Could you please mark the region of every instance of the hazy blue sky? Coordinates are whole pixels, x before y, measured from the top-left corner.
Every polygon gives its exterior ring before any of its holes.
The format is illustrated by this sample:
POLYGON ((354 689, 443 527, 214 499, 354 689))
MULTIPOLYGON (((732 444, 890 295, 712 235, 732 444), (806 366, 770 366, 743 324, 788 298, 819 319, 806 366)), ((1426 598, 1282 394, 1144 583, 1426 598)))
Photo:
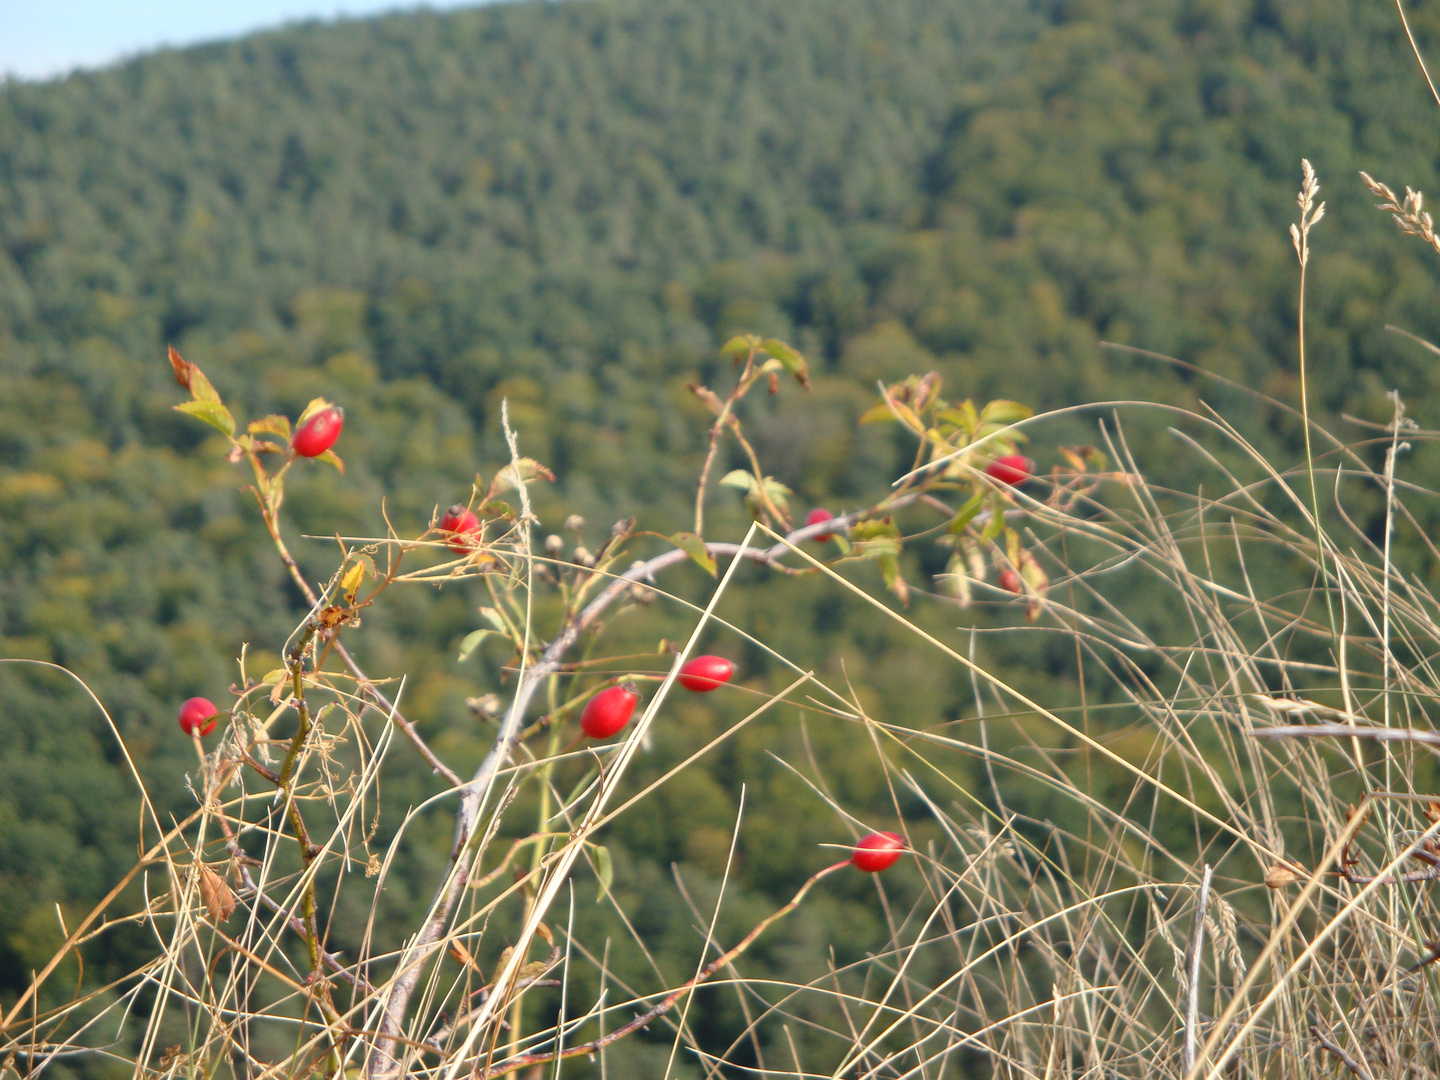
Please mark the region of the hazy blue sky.
MULTIPOLYGON (((40 78, 63 73, 75 67, 93 67, 164 45, 182 45, 232 36, 302 18, 364 15, 423 5, 403 0, 0 0, 0 75, 40 78)), ((437 8, 468 6, 478 0, 430 0, 422 6, 437 8)))

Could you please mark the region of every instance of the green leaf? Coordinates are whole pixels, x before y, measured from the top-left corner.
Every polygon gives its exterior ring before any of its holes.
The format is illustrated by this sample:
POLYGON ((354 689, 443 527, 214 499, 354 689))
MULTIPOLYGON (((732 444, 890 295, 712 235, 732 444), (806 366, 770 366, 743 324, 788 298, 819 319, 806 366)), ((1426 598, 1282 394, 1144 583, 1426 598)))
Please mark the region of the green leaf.
POLYGON ((556 479, 551 471, 534 459, 522 457, 498 471, 492 480, 488 494, 492 497, 506 487, 518 489, 530 480, 541 478, 552 482, 556 479))
POLYGON ((972 404, 968 401, 960 407, 949 407, 938 410, 933 414, 936 423, 961 430, 972 436, 976 430, 977 418, 972 404))
POLYGON ((767 475, 763 480, 765 493, 777 509, 788 512, 789 498, 793 492, 787 486, 767 475))
POLYGON ((189 388, 196 401, 210 402, 221 404, 221 397, 200 369, 192 364, 190 368, 190 375, 189 388))
POLYGON ((676 547, 684 551, 695 562, 713 577, 717 576, 717 563, 708 551, 703 538, 691 532, 680 531, 673 534, 668 538, 676 547))
POLYGON ((970 523, 984 505, 985 497, 984 492, 973 496, 963 505, 951 522, 947 530, 949 534, 959 534, 965 532, 970 523))
POLYGON ((864 424, 897 419, 914 430, 923 430, 924 426, 913 410, 907 405, 893 398, 881 401, 862 414, 858 422, 864 424))
POLYGON ((600 903, 609 892, 613 884, 614 876, 613 862, 607 846, 595 844, 591 846, 593 862, 599 884, 597 892, 596 903, 600 903))
POLYGON ((888 557, 897 557, 902 549, 902 544, 898 527, 889 518, 880 520, 860 522, 851 528, 850 537, 853 542, 852 552, 855 556, 866 559, 876 560, 888 557))
POLYGON ((247 431, 252 434, 275 434, 288 442, 291 435, 289 420, 284 415, 272 414, 250 422, 247 427, 247 431))
POLYGON ((235 424, 232 414, 217 400, 196 400, 175 405, 174 409, 195 417, 217 429, 228 437, 233 437, 235 430, 235 424))
POLYGON ((480 606, 477 611, 490 625, 495 631, 513 642, 516 640, 511 627, 501 612, 496 608, 488 606, 480 606))
POLYGON ((802 354, 780 339, 769 338, 761 342, 762 348, 781 363, 787 372, 792 375, 801 386, 808 388, 810 384, 808 365, 802 354))
POLYGON ((512 506, 503 500, 495 499, 488 499, 475 509, 482 516, 513 519, 517 516, 512 506))
POLYGON ((1005 528, 1004 505, 1003 499, 996 494, 992 494, 989 499, 990 517, 981 532, 981 542, 987 542, 994 540, 1005 528))
POLYGON ((758 339, 753 335, 738 335, 733 337, 722 346, 720 352, 720 356, 737 360, 744 358, 751 350, 759 344, 758 339))
POLYGON ((314 458, 314 460, 323 461, 331 465, 343 474, 345 470, 342 459, 331 450, 326 450, 314 458))
POLYGON ((735 470, 725 475, 719 482, 720 485, 737 489, 749 493, 754 491, 758 485, 754 475, 744 470, 735 470))
POLYGON ((899 547, 897 543, 895 552, 882 554, 877 561, 888 589, 896 595, 904 605, 908 606, 909 592, 908 585, 900 574, 899 559, 899 547))
POLYGON ((1018 402, 1002 399, 998 399, 988 403, 980 413, 980 420, 984 422, 1006 425, 1030 418, 1034 414, 1030 408, 1018 402))
POLYGON ((461 642, 457 660, 462 662, 467 659, 484 640, 487 636, 495 636, 508 637, 508 635, 502 634, 495 630, 483 628, 470 632, 461 642))

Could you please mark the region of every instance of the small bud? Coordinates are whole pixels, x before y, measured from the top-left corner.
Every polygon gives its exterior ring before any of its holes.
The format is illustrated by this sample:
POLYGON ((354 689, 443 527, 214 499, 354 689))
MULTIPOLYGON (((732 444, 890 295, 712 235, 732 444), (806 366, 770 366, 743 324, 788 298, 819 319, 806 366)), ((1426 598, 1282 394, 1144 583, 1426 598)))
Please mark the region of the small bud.
POLYGON ((612 527, 611 532, 612 537, 618 539, 628 536, 633 529, 636 523, 636 518, 632 516, 616 522, 612 527))
POLYGON ((578 564, 587 568, 592 568, 596 562, 595 556, 589 550, 583 546, 577 546, 574 551, 573 556, 573 561, 578 564))
POLYGON ((577 534, 581 533, 585 527, 585 520, 579 514, 571 514, 565 520, 562 527, 567 531, 577 534))
POLYGON ((498 695, 494 693, 489 693, 482 696, 466 698, 466 706, 477 718, 493 719, 499 716, 503 710, 503 703, 498 695))
POLYGON ((562 553, 564 546, 564 541, 562 537, 557 534, 549 534, 544 541, 544 548, 547 554, 553 557, 557 557, 562 553))
POLYGON ((654 602, 657 596, 656 590, 637 582, 630 587, 629 593, 632 601, 641 605, 648 605, 654 602))

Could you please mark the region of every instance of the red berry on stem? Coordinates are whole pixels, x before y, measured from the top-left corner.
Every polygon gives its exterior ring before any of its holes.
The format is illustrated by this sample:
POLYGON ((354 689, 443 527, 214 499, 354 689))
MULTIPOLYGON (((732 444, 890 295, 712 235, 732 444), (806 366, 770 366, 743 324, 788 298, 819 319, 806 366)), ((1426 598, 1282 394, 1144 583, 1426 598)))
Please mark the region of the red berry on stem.
POLYGON ((218 710, 213 703, 202 697, 192 697, 184 702, 179 710, 178 721, 180 728, 188 735, 206 736, 214 729, 218 716, 218 710))
POLYGON ((317 457, 331 448, 339 437, 343 426, 344 410, 337 406, 329 406, 314 413, 297 429, 291 441, 292 450, 299 456, 309 458, 317 457))
POLYGON ((450 550, 458 554, 466 554, 476 546, 475 536, 480 532, 481 525, 476 515, 462 504, 455 504, 449 508, 440 521, 438 526, 441 531, 453 534, 446 543, 450 550))
POLYGON ((1014 486, 1022 483, 1033 474, 1034 461, 1018 453, 1003 456, 995 459, 985 469, 987 475, 1003 484, 1014 486))
POLYGON ((624 728, 632 716, 638 696, 629 686, 619 685, 604 690, 592 697, 582 712, 580 723, 585 734, 593 738, 608 738, 624 728))
POLYGON ((680 670, 678 680, 683 687, 694 692, 708 692, 729 681, 734 671, 734 665, 726 658, 714 655, 703 655, 691 659, 680 670))
POLYGON ((1020 593, 1023 588, 1023 582, 1018 572, 1013 567, 1004 567, 998 575, 998 584, 1001 589, 1014 593, 1020 593))
MULTIPOLYGON (((828 510, 822 507, 818 507, 811 510, 806 516, 804 523, 807 527, 833 519, 834 515, 828 510)), ((822 532, 817 534, 812 538, 818 542, 825 543, 832 539, 834 534, 830 532, 822 532)))
POLYGON ((905 839, 895 832, 878 832, 867 835, 856 846, 851 858, 852 864, 859 870, 870 873, 883 871, 895 863, 906 849, 905 839))

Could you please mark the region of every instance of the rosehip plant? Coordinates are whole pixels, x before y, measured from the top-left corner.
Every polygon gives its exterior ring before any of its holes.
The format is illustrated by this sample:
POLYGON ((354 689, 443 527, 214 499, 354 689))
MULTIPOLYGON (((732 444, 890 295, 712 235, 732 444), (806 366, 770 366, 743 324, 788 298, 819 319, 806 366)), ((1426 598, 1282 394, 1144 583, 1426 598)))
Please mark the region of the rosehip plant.
MULTIPOLYGON (((644 740, 624 737, 603 750, 562 745, 574 719, 589 740, 614 739, 632 722, 640 695, 617 671, 650 680, 631 655, 606 657, 601 644, 610 615, 656 603, 666 588, 658 576, 689 561, 725 586, 740 561, 794 577, 873 563, 902 602, 911 596, 901 561, 915 536, 936 533, 954 549, 946 576, 968 583, 999 567, 1001 587, 1027 596, 1027 613, 1039 615, 1048 579, 1016 527, 1032 505, 1032 464, 1018 452, 1029 411, 1013 401, 946 403, 936 374, 890 386, 862 421, 899 420, 920 443, 912 469, 874 504, 840 514, 818 506, 804 517, 805 536, 793 526, 790 489, 765 471, 744 428, 748 394, 758 386, 778 394, 783 376, 808 390, 810 371, 804 356, 782 340, 745 335, 728 341, 721 353, 734 364, 734 384, 724 396, 696 383, 689 389, 714 415, 696 490, 693 530, 664 535, 645 531, 629 516, 596 533, 574 514, 537 545, 531 485, 555 479, 543 465, 521 455, 506 421, 511 460, 421 529, 363 540, 341 539, 335 571, 317 589, 297 567, 280 530, 288 471, 314 459, 344 470, 333 449, 345 423, 340 406, 318 397, 295 420, 268 415, 241 427, 200 369, 170 350, 174 376, 193 398, 176 407, 213 426, 230 442, 229 460, 248 465, 262 521, 307 610, 281 651, 280 668, 239 684, 230 735, 207 760, 206 807, 239 775, 259 777, 269 791, 263 812, 247 820, 245 800, 215 819, 244 900, 279 917, 273 933, 304 945, 300 973, 318 1030, 305 1053, 332 1078, 358 1066, 367 1080, 391 1080, 435 1066, 484 1077, 507 1075, 599 1049, 648 1025, 745 950, 766 927, 798 905, 815 882, 850 865, 871 874, 891 867, 908 848, 898 833, 871 833, 843 861, 815 872, 789 902, 652 1008, 593 1039, 547 1043, 526 1026, 525 991, 546 982, 552 960, 531 958, 535 940, 554 941, 545 921, 581 858, 589 860, 605 896, 616 871, 596 833, 609 819, 644 740), (327 950, 338 910, 316 891, 340 887, 326 835, 342 835, 335 759, 342 723, 349 738, 367 739, 362 718, 395 725, 453 797, 454 835, 445 872, 404 946, 381 961, 346 959, 327 950), (393 586, 417 583, 480 592, 479 624, 460 644, 461 661, 482 650, 504 676, 492 691, 469 702, 491 745, 467 779, 450 767, 405 714, 386 684, 368 675, 347 645, 368 608, 393 586), (707 536, 705 509, 722 449, 738 464, 717 485, 746 508, 755 521, 742 544, 707 536), (251 870, 271 865, 249 857, 241 838, 289 835, 300 876, 289 893, 251 870), (472 950, 500 904, 520 931, 482 975, 472 950), (443 1006, 417 991, 423 973, 454 961, 467 981, 443 1006), (507 854, 495 862, 491 842, 526 806, 527 821, 507 854), (326 805, 336 806, 336 823, 322 831, 306 820, 326 805), (514 882, 494 900, 476 900, 490 882, 514 882), (341 984, 365 1009, 348 1011, 333 989, 341 984), (535 800, 516 802, 516 791, 529 784, 535 800), (442 546, 463 559, 435 559, 442 546), (799 546, 807 536, 833 547, 799 546)), ((701 654, 675 667, 676 645, 663 641, 654 653, 683 690, 704 695, 733 680, 735 665, 723 655, 701 654)), ((218 710, 194 698, 181 708, 180 726, 194 735, 212 731, 218 710)), ((1096 477, 1052 473, 1052 490, 1078 492, 1096 477)), ((659 731, 675 716, 658 696, 648 706, 659 731)), ((389 864, 377 858, 368 863, 383 888, 389 864)), ((226 904, 206 902, 211 918, 223 922, 226 904)), ((211 897, 221 896, 215 881, 195 870, 211 897)))

